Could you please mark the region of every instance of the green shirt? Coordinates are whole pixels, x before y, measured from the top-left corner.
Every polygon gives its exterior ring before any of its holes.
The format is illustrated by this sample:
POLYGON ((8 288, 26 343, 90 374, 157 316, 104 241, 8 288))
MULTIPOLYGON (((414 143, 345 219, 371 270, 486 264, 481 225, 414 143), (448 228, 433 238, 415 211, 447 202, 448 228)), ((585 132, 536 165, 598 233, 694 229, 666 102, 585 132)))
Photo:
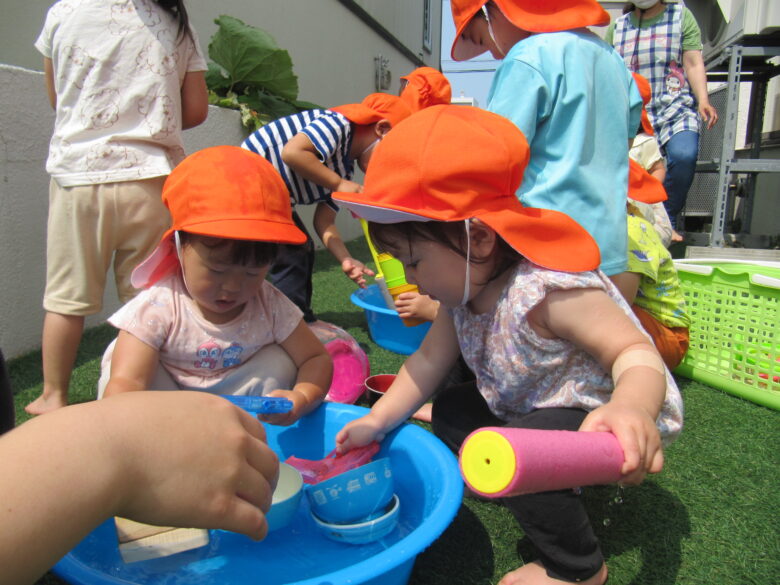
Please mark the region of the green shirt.
MULTIPOLYGON (((683 51, 694 50, 702 50, 701 33, 697 22, 694 16, 687 7, 683 7, 683 18, 682 27, 683 31, 682 48, 683 51)), ((642 29, 648 28, 656 24, 663 16, 664 12, 662 12, 651 18, 642 20, 642 29)), ((615 21, 613 20, 609 25, 605 35, 604 39, 609 45, 613 44, 615 21)), ((632 12, 630 19, 632 25, 638 26, 639 22, 634 13, 632 12)))
POLYGON ((664 247, 652 225, 642 218, 628 215, 628 271, 641 274, 641 278, 634 304, 648 312, 658 321, 668 327, 690 327, 690 319, 685 310, 685 302, 677 272, 669 251, 664 247))

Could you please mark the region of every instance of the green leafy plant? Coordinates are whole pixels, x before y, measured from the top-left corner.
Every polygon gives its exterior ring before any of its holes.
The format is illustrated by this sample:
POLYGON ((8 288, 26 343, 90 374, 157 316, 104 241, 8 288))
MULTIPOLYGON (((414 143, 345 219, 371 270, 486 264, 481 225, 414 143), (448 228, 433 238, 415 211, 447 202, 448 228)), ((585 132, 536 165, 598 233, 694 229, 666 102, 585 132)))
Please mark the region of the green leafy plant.
POLYGON ((246 24, 237 18, 221 14, 215 21, 219 28, 211 38, 208 48, 209 61, 206 79, 209 92, 209 103, 223 107, 240 110, 243 125, 251 132, 277 118, 306 110, 321 107, 310 102, 298 100, 298 82, 289 53, 278 46, 272 37, 264 31, 246 24))

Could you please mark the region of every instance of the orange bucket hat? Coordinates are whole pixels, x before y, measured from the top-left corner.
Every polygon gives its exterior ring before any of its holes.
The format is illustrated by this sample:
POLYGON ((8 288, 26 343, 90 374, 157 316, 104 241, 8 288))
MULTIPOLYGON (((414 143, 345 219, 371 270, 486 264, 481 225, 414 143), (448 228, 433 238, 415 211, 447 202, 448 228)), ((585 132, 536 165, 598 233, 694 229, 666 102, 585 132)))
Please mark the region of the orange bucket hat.
MULTIPOLYGON (((512 24, 523 30, 534 33, 557 32, 589 26, 603 26, 609 24, 610 16, 596 0, 492 0, 512 24)), ((450 0, 451 8, 456 31, 451 51, 452 58, 456 61, 468 60, 486 51, 485 47, 476 44, 462 37, 463 31, 471 20, 489 0, 450 0)))
POLYGON ((395 223, 407 221, 457 221, 478 218, 494 230, 519 253, 538 265, 555 270, 576 272, 596 269, 600 261, 599 251, 594 239, 575 221, 562 212, 524 207, 515 196, 529 158, 529 147, 523 134, 512 122, 498 115, 476 108, 446 105, 428 107, 415 114, 392 131, 377 147, 366 175, 362 194, 337 192, 331 196, 363 219, 378 223, 395 223))
POLYGON ((131 284, 138 289, 150 286, 179 267, 173 234, 180 230, 195 234, 229 239, 298 244, 306 242, 306 236, 293 222, 289 193, 281 177, 272 164, 259 155, 235 146, 217 146, 200 150, 187 157, 175 167, 164 183, 162 198, 172 217, 172 225, 164 234, 155 251, 134 270, 131 277, 131 284))
POLYGON ((654 135, 654 130, 649 118, 646 107, 651 98, 651 87, 649 81, 645 77, 640 74, 633 72, 632 74, 639 91, 643 105, 641 115, 641 125, 645 133, 649 135, 654 135))
POLYGON ((650 204, 658 203, 667 200, 668 196, 662 183, 655 177, 651 175, 638 163, 632 159, 629 160, 628 197, 639 202, 650 204))
POLYGON ((340 105, 329 109, 341 114, 353 123, 363 125, 372 124, 386 118, 393 127, 412 114, 410 107, 400 97, 384 93, 372 93, 365 97, 361 103, 340 105))
POLYGON ((406 76, 402 76, 401 80, 406 80, 407 84, 401 92, 400 97, 410 108, 414 112, 433 105, 450 104, 452 95, 451 86, 446 77, 439 71, 430 67, 419 67, 406 76))

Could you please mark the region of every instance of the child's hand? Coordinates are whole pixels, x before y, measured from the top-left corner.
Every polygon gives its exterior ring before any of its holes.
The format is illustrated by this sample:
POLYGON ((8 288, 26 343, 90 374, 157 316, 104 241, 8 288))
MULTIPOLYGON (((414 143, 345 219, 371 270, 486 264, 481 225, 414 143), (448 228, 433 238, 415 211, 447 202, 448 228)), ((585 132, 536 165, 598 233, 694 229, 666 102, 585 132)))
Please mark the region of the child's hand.
POLYGON ((383 426, 378 422, 373 414, 369 414, 353 421, 345 425, 336 435, 336 449, 339 454, 344 453, 354 448, 363 446, 375 441, 380 442, 384 439, 385 435, 383 426))
POLYGON ((342 179, 339 183, 337 187, 334 191, 340 192, 355 193, 361 193, 364 188, 360 184, 350 180, 342 179))
POLYGON ((439 307, 439 302, 432 299, 426 295, 422 295, 416 292, 407 292, 399 295, 395 302, 395 307, 401 319, 414 318, 424 319, 428 321, 435 320, 439 307))
POLYGON ((374 276, 375 273, 361 262, 353 258, 350 257, 343 260, 341 264, 342 271, 361 288, 366 288, 366 283, 365 276, 374 276))
POLYGON ((268 393, 267 396, 274 397, 281 397, 290 400, 293 404, 292 409, 285 413, 263 414, 258 415, 258 418, 264 422, 279 426, 288 426, 300 419, 309 403, 308 398, 301 392, 294 390, 277 389, 268 393))
POLYGON ((624 484, 635 485, 641 483, 647 473, 659 473, 663 466, 663 451, 659 432, 652 417, 644 410, 614 400, 590 412, 580 427, 580 431, 609 431, 615 435, 623 450, 625 459, 621 472, 623 476, 620 481, 624 484))

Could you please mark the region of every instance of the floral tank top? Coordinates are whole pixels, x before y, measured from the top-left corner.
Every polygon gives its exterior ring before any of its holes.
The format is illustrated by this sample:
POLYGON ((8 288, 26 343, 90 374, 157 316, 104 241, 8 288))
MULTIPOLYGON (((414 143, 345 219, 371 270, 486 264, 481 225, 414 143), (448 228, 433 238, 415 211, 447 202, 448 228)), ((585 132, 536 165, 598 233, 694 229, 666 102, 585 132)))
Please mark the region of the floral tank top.
MULTIPOLYGON (((524 260, 519 263, 492 312, 473 315, 466 306, 450 309, 463 357, 476 376, 478 388, 493 413, 499 418, 508 419, 541 408, 579 408, 590 412, 609 401, 613 388, 612 377, 589 354, 567 340, 542 338, 532 329, 527 318, 528 313, 550 293, 556 290, 596 288, 605 291, 641 330, 641 326, 628 305, 610 280, 601 272, 566 273, 548 270, 524 260)), ((665 445, 671 443, 681 431, 683 415, 682 399, 673 378, 667 369, 667 393, 661 412, 656 422, 665 445)))

